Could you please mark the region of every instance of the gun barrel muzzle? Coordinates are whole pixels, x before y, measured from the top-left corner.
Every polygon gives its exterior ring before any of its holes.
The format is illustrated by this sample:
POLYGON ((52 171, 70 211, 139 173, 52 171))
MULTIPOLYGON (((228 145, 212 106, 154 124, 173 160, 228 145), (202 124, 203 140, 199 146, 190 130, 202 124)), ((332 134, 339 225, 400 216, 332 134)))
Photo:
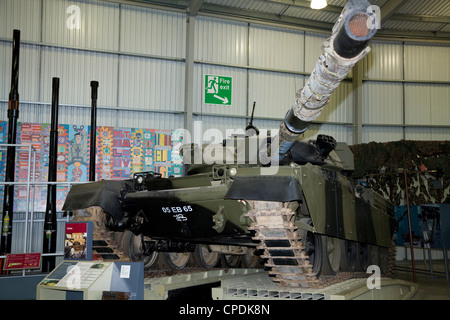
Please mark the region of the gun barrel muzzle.
POLYGON ((338 55, 344 58, 350 59, 355 57, 363 51, 369 41, 375 34, 377 30, 376 26, 377 26, 376 20, 378 17, 374 14, 369 12, 369 6, 362 5, 355 8, 350 8, 348 13, 343 16, 344 21, 333 42, 333 47, 338 55))

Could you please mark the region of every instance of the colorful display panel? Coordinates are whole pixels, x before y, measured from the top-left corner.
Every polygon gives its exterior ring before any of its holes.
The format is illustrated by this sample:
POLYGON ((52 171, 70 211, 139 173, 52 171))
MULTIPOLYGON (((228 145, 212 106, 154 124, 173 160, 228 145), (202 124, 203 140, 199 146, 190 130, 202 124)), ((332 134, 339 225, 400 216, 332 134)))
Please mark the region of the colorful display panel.
MULTIPOLYGON (((99 126, 96 129, 96 180, 108 179, 113 180, 131 179, 134 172, 151 171, 161 173, 162 177, 179 176, 183 175, 183 160, 177 151, 172 152, 173 147, 181 143, 182 139, 181 131, 173 130, 142 129, 134 128, 118 128, 99 126)), ((60 124, 58 135, 57 182, 88 182, 89 158, 89 144, 91 131, 89 125, 74 125, 60 124)), ((17 144, 31 144, 36 151, 35 156, 35 171, 34 180, 40 182, 48 182, 48 177, 50 130, 50 124, 18 123, 17 144)), ((34 212, 44 211, 47 197, 47 186, 34 187, 29 195, 26 186, 16 186, 16 192, 15 211, 27 211, 27 197, 34 198, 34 212)), ((28 149, 16 149, 17 158, 16 177, 15 182, 25 182, 30 174, 28 149)), ((57 209, 61 210, 69 187, 60 185, 57 189, 57 209)), ((6 148, 0 151, 0 181, 4 181, 5 175, 6 148)), ((0 143, 7 144, 7 133, 8 125, 7 121, 0 121, 0 143)), ((4 188, 0 186, 0 193, 4 188)))

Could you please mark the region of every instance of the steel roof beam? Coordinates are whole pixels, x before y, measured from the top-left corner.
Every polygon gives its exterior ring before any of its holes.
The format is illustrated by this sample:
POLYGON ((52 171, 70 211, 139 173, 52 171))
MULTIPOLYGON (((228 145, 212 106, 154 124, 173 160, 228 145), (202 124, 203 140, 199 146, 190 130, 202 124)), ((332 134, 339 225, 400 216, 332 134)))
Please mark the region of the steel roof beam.
POLYGON ((450 16, 438 16, 426 15, 404 14, 395 14, 390 17, 390 20, 405 21, 423 22, 440 23, 449 24, 450 22, 450 16))
POLYGON ((190 15, 191 16, 195 16, 197 15, 199 10, 203 4, 204 0, 191 0, 187 9, 187 11, 190 15))
MULTIPOLYGON (((306 8, 313 10, 315 10, 310 8, 311 1, 299 0, 265 0, 265 2, 272 3, 282 4, 295 7, 306 8)), ((337 13, 341 13, 343 9, 343 7, 330 5, 328 5, 324 8, 319 10, 321 10, 328 11, 337 13)))
POLYGON ((389 20, 389 19, 396 11, 396 10, 408 2, 405 0, 389 0, 380 8, 381 12, 381 23, 382 25, 383 21, 389 20))

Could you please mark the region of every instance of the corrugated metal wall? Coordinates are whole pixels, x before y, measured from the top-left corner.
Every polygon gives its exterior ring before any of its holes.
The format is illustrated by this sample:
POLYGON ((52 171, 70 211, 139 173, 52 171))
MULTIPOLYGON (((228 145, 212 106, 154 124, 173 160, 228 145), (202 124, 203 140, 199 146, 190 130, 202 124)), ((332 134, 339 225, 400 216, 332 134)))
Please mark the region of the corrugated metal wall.
POLYGON ((382 142, 402 139, 413 140, 450 140, 450 46, 412 43, 371 41, 372 52, 363 61, 364 76, 363 89, 363 142, 377 141, 382 142))
MULTIPOLYGON (((450 122, 450 47, 410 44, 405 44, 405 80, 411 81, 405 84, 405 102, 408 107, 405 113, 405 123, 408 125, 433 126, 448 126, 450 122), (415 84, 414 80, 423 80, 415 84)), ((429 131, 431 135, 433 131, 429 131)))
MULTIPOLYGON (((21 104, 19 122, 50 123, 51 77, 61 77, 59 123, 77 124, 90 124, 90 80, 99 80, 98 126, 174 129, 184 127, 187 28, 185 14, 132 5, 93 0, 1 0, 0 5, 0 106, 0 120, 7 120, 7 103, 10 86, 11 58, 11 39, 13 29, 21 29, 21 47, 19 89, 21 104)), ((256 105, 254 124, 262 129, 278 129, 281 120, 294 101, 296 91, 301 88, 321 53, 321 46, 327 36, 322 34, 201 16, 196 16, 194 46, 193 120, 201 122, 204 142, 213 138, 218 129, 226 139, 227 130, 245 129, 254 100, 256 105), (232 106, 204 104, 204 78, 206 74, 229 76, 233 79, 232 106)), ((362 142, 407 139, 450 140, 450 46, 375 40, 371 42, 372 52, 363 61, 362 142)), ((357 140, 354 135, 355 117, 351 73, 334 94, 320 117, 311 126, 305 137, 315 137, 319 132, 332 135, 338 140, 352 144, 357 140)), ((35 241, 42 241, 39 233, 35 241)))
MULTIPOLYGON (((90 80, 99 81, 98 100, 98 125, 129 127, 137 126, 169 129, 175 126, 182 127, 183 120, 172 112, 184 111, 184 62, 186 42, 184 14, 94 0, 86 1, 38 0, 5 0, 0 2, 0 19, 2 26, 0 33, 0 74, 10 75, 11 70, 11 41, 13 29, 21 29, 21 42, 19 88, 21 110, 19 122, 50 122, 51 83, 53 77, 60 77, 60 101, 59 122, 71 124, 90 124, 90 80)), ((10 85, 10 77, 0 77, 0 101, 7 102, 10 85)), ((0 119, 6 120, 6 112, 0 115, 0 119)))
MULTIPOLYGON (((294 102, 296 91, 302 88, 306 77, 312 70, 321 52, 322 44, 326 36, 295 30, 230 21, 208 17, 198 17, 196 25, 195 48, 195 57, 194 112, 202 115, 201 119, 213 127, 222 128, 223 117, 217 116, 235 117, 236 121, 228 122, 232 124, 242 125, 241 118, 248 116, 251 112, 252 104, 256 102, 255 119, 254 124, 264 129, 277 129, 286 112, 294 102), (233 80, 232 106, 204 104, 203 81, 205 74, 231 76, 233 80)), ((334 94, 330 103, 317 121, 321 123, 342 124, 332 128, 324 124, 321 128, 321 132, 340 136, 341 141, 352 143, 353 139, 351 124, 353 119, 352 86, 350 81, 344 81, 342 85, 334 94)), ((318 133, 311 129, 307 136, 311 137, 318 133)))
MULTIPOLYGON (((60 122, 79 124, 89 122, 90 80, 99 80, 99 125, 132 127, 154 123, 165 129, 182 125, 185 93, 186 19, 185 14, 129 5, 92 0, 78 1, 54 0, 4 0, 1 4, 0 19, 2 26, 0 34, 1 73, 8 75, 10 70, 12 28, 20 28, 22 35, 19 93, 23 104, 20 121, 49 122, 48 112, 51 95, 51 77, 61 77, 60 102, 63 106, 60 112, 60 122)), ((301 88, 321 52, 321 46, 327 35, 207 17, 198 16, 195 31, 194 112, 204 120, 220 127, 224 117, 245 118, 250 112, 254 100, 257 105, 256 118, 280 120, 294 100, 295 91, 301 88), (233 78, 233 104, 228 107, 204 104, 203 88, 204 74, 228 75, 233 78)), ((417 129, 425 139, 441 139, 446 125, 449 123, 448 102, 450 75, 450 46, 422 45, 412 43, 372 41, 372 53, 363 61, 364 77, 362 110, 365 142, 389 138, 383 134, 385 125, 396 126, 401 138, 408 138, 417 129), (423 134, 423 126, 435 126, 428 136, 423 134)), ((346 80, 333 96, 330 103, 317 121, 321 124, 340 125, 345 142, 353 143, 353 136, 348 132, 354 121, 352 82, 346 80)), ((0 82, 1 102, 6 102, 9 89, 9 77, 1 77, 0 82)), ((0 118, 6 119, 6 114, 1 113, 0 118)))

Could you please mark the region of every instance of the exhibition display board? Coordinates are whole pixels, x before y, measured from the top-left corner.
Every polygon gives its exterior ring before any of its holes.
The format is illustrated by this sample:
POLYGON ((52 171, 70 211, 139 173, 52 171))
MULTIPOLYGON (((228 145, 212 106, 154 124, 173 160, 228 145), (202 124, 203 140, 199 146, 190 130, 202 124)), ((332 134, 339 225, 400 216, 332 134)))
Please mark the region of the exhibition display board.
POLYGON ((68 261, 64 260, 54 270, 37 285, 37 289, 36 300, 101 300, 105 295, 109 297, 111 292, 122 292, 127 299, 132 300, 143 300, 143 282, 144 274, 143 263, 131 262, 78 261, 68 261))

